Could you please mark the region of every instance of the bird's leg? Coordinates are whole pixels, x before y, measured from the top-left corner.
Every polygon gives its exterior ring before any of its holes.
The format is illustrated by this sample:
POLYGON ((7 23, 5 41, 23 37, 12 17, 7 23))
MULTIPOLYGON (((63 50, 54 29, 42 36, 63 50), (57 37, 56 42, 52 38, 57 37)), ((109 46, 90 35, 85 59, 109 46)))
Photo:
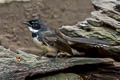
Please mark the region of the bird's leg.
POLYGON ((57 59, 60 51, 58 50, 56 55, 55 58, 56 59, 57 59))
POLYGON ((45 41, 47 40, 44 39, 42 40, 45 45, 48 46, 50 45, 45 41))
MULTIPOLYGON (((40 56, 47 56, 47 51, 48 53, 47 47, 43 46, 42 48, 43 50, 43 54, 40 56)), ((49 46, 45 39, 42 39, 43 44, 46 44, 44 45, 49 46)))
POLYGON ((59 51, 57 51, 57 53, 55 57, 56 58, 51 59, 52 62, 57 62, 58 56, 59 51))

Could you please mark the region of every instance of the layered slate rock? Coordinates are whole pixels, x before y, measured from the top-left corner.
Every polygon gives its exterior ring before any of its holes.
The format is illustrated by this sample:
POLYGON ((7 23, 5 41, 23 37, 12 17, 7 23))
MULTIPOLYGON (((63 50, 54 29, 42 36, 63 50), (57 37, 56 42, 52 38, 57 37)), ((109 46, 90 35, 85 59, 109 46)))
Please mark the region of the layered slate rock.
POLYGON ((6 49, 2 47, 0 47, 0 80, 24 80, 29 77, 30 78, 34 76, 35 75, 40 74, 38 75, 42 74, 46 74, 51 72, 55 72, 67 69, 68 68, 70 68, 76 66, 80 66, 89 65, 89 66, 97 64, 112 64, 114 61, 112 59, 106 58, 51 58, 41 57, 31 54, 26 53, 21 51, 18 51, 18 53, 15 53, 11 51, 8 49, 6 49))
MULTIPOLYGON (((80 43, 80 40, 84 40, 80 38, 78 42, 74 40, 73 44, 74 43, 78 43, 74 45, 72 45, 79 48, 80 49, 82 48, 87 54, 83 57, 62 58, 55 58, 39 57, 39 56, 23 52, 24 51, 18 50, 16 53, 12 51, 1 46, 0 49, 0 80, 30 80, 34 79, 35 76, 40 77, 42 77, 38 80, 41 80, 44 78, 40 75, 45 75, 44 79, 47 80, 53 80, 60 79, 64 80, 68 79, 81 80, 95 80, 93 79, 100 80, 115 80, 120 79, 119 75, 120 75, 120 65, 119 61, 117 64, 112 58, 116 59, 114 60, 119 60, 120 54, 120 35, 119 30, 120 26, 119 21, 119 1, 117 0, 93 0, 93 4, 95 7, 97 11, 93 11, 92 13, 92 17, 88 18, 84 21, 83 22, 79 22, 75 25, 71 26, 63 26, 63 27, 59 29, 66 35, 71 37, 84 38, 92 39, 90 40, 96 42, 95 46, 93 44, 86 40, 86 42, 82 44, 80 43), (107 46, 101 45, 97 45, 96 46, 97 42, 96 39, 98 40, 102 40, 110 43, 111 44, 107 46), (99 54, 97 57, 112 57, 110 58, 94 58, 93 59, 94 53, 99 54), (56 74, 60 72, 67 72, 69 73, 64 73, 56 74), (87 55, 87 57, 91 56, 92 58, 85 58, 87 55), (89 52, 92 50, 94 52, 89 52), (55 73, 51 75, 50 76, 51 73, 55 73)), ((85 42, 83 41, 81 41, 81 42, 85 42)))
MULTIPOLYGON (((104 46, 92 49, 95 51, 96 49, 98 53, 98 57, 100 57, 100 55, 104 55, 101 57, 107 57, 105 56, 111 57, 117 60, 120 60, 119 58, 120 56, 120 47, 119 49, 120 43, 120 14, 119 9, 120 1, 118 0, 92 0, 92 2, 96 10, 96 11, 91 12, 91 18, 88 18, 84 20, 86 21, 79 22, 75 25, 71 26, 62 26, 60 29, 64 34, 71 37, 84 38, 92 39, 93 41, 93 39, 102 40, 107 42, 111 44, 108 46, 104 46)), ((85 46, 84 50, 86 51, 94 47, 96 47, 96 45, 87 44, 91 47, 88 48, 88 45, 86 50, 86 43, 84 44, 83 42, 82 46, 84 47, 85 46)), ((81 45, 80 43, 79 47, 81 45)), ((91 53, 90 55, 92 55, 91 53)))

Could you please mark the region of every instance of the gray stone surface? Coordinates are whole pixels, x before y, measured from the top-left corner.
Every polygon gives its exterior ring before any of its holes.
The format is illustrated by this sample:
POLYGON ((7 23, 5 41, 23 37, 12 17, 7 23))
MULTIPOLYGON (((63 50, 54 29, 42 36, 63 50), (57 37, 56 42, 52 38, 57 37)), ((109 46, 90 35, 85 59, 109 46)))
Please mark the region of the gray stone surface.
MULTIPOLYGON (((59 29, 66 35, 72 37, 71 42, 72 43, 74 47, 83 48, 84 50, 84 52, 88 52, 87 54, 89 54, 91 58, 86 58, 86 55, 83 57, 62 58, 55 58, 39 57, 39 56, 23 52, 24 51, 19 50, 15 53, 8 49, 3 48, 5 47, 0 46, 0 80, 25 80, 25 78, 30 77, 30 78, 36 75, 46 74, 50 72, 55 72, 68 69, 72 67, 79 66, 83 66, 87 65, 90 66, 86 68, 90 68, 92 65, 92 67, 97 64, 107 64, 112 65, 112 67, 103 69, 103 67, 101 71, 104 73, 107 72, 112 73, 111 76, 110 76, 106 74, 102 75, 98 73, 90 73, 90 76, 88 76, 87 80, 94 80, 92 79, 101 80, 108 79, 110 80, 117 79, 119 80, 119 77, 116 76, 118 76, 120 72, 120 68, 119 63, 115 64, 113 59, 118 60, 120 60, 120 22, 119 24, 120 18, 120 13, 117 8, 116 5, 120 4, 118 0, 93 0, 93 4, 97 10, 92 12, 92 16, 91 18, 87 18, 85 21, 79 22, 75 25, 71 26, 63 26, 59 29), (91 50, 92 48, 93 52, 97 50, 98 57, 101 57, 98 55, 102 55, 103 58, 94 58, 93 58, 92 54, 94 54, 88 50, 91 50), (110 45, 106 45, 105 43, 109 41, 110 45), (102 44, 103 45, 99 44, 99 41, 96 41, 98 40, 102 40, 102 41, 100 41, 102 44), (103 57, 112 57, 110 58, 105 58, 103 57), (114 68, 112 64, 112 63, 114 63, 114 68), (114 72, 117 75, 113 75, 114 72), (86 40, 83 38, 87 38, 86 40), (101 42, 103 41, 106 41, 105 42, 101 42), (72 40, 73 38, 73 42, 72 40)), ((60 74, 53 76, 47 76, 45 80, 48 80, 61 79, 61 75, 63 77, 62 80, 64 80, 63 78, 67 79, 69 78, 65 78, 69 75, 72 76, 70 79, 78 80, 78 73, 77 75, 73 73, 74 74, 60 74), (75 77, 75 78, 72 77, 76 76, 75 77), (58 76, 60 77, 55 77, 58 76)), ((1 1, 0 3, 5 3, 5 0, 1 1)), ((79 79, 83 80, 80 76, 79 79)), ((10 3, 13 0, 9 0, 10 3)), ((42 77, 41 79, 38 80, 42 80, 42 77)))
POLYGON ((15 53, 9 50, 2 47, 0 47, 0 80, 25 80, 26 77, 31 76, 31 77, 37 74, 44 74, 50 72, 62 70, 72 67, 77 66, 87 65, 85 64, 91 65, 103 63, 104 64, 112 64, 113 61, 114 63, 114 60, 107 58, 76 58, 78 57, 74 58, 53 58, 39 57, 35 55, 26 53, 21 51, 18 51, 18 53, 15 53), (20 60, 20 61, 17 60, 19 56, 20 60))
MULTIPOLYGON (((102 47, 103 51, 101 51, 100 47, 99 46, 98 51, 99 53, 97 54, 101 54, 104 56, 106 55, 104 55, 105 53, 106 54, 111 56, 113 59, 112 55, 113 57, 114 55, 114 59, 119 59, 120 55, 120 47, 119 49, 120 43, 120 16, 119 7, 120 1, 116 0, 92 0, 92 2, 96 10, 97 11, 92 11, 91 14, 92 15, 91 18, 88 18, 81 22, 79 22, 75 25, 71 26, 63 26, 59 29, 66 35, 72 37, 83 38, 87 38, 92 40, 91 42, 92 44, 92 41, 99 45, 95 40, 92 39, 102 40, 110 43, 110 45, 106 47, 102 45, 102 47)), ((85 48, 85 51, 89 49, 91 49, 91 47, 88 48, 88 45, 94 47, 96 47, 96 45, 88 44, 87 45, 85 44, 90 42, 90 40, 86 41, 86 43, 80 44, 79 43, 81 39, 78 39, 80 40, 76 42, 78 46, 82 46, 87 48, 85 48)), ((73 41, 74 43, 74 40, 73 41)))

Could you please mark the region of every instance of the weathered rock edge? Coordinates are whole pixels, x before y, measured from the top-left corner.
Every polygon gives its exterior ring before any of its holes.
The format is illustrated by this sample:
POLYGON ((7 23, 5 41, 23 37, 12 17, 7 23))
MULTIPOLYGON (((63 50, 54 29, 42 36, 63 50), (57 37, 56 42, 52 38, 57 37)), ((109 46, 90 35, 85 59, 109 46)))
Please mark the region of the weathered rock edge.
MULTIPOLYGON (((104 56, 102 57, 107 56, 103 54, 101 53, 105 52, 105 54, 107 54, 108 57, 111 57, 115 59, 116 60, 120 60, 119 58, 120 56, 120 14, 119 9, 120 1, 118 0, 92 0, 92 2, 96 10, 97 11, 92 11, 91 13, 91 17, 86 19, 84 20, 86 21, 79 22, 75 25, 71 26, 63 26, 59 29, 66 35, 72 37, 79 37, 96 39, 105 41, 110 43, 112 45, 110 45, 106 47, 104 46, 98 47, 98 51, 100 51, 102 47, 102 51, 97 54, 101 54, 104 56)), ((86 47, 86 44, 82 44, 83 47, 86 47)), ((87 44, 90 45, 91 47, 91 44, 87 44)), ((99 55, 98 56, 99 58, 99 55)))
POLYGON ((39 57, 35 55, 26 53, 21 51, 18 51, 18 53, 15 53, 9 50, 2 47, 0 47, 0 80, 26 80, 24 79, 28 76, 32 76, 38 74, 44 74, 50 72, 57 71, 69 68, 69 67, 78 66, 82 66, 88 64, 86 65, 102 64, 100 63, 105 64, 111 64, 115 61, 114 60, 107 58, 59 58, 55 59, 53 58, 39 57), (21 60, 18 60, 19 59, 21 60))
MULTIPOLYGON (((18 52, 16 53, 4 48, 1 45, 0 50, 0 80, 26 80, 24 79, 28 76, 33 76, 37 74, 44 74, 50 72, 57 71, 65 69, 76 66, 82 66, 87 64, 90 68, 90 66, 96 64, 111 64, 115 61, 113 59, 107 58, 59 58, 55 59, 43 57, 39 57, 35 55, 26 53, 22 51, 18 50, 18 52)), ((99 11, 96 11, 92 12, 92 18, 89 18, 82 22, 80 22, 77 24, 73 26, 64 26, 61 28, 64 33, 69 36, 80 36, 90 38, 92 37, 93 38, 105 40, 113 44, 114 46, 107 47, 108 51, 114 52, 116 54, 114 55, 119 55, 120 51, 119 44, 120 46, 120 36, 116 34, 119 34, 119 27, 120 29, 119 22, 119 12, 112 8, 114 7, 108 7, 111 6, 118 5, 117 0, 93 0, 93 4, 96 8, 99 11), (99 4, 101 5, 105 5, 103 6, 99 6, 99 4), (104 25, 107 25, 105 28, 104 25), (113 15, 115 16, 110 16, 113 15), (90 30, 92 31, 89 31, 90 30)))

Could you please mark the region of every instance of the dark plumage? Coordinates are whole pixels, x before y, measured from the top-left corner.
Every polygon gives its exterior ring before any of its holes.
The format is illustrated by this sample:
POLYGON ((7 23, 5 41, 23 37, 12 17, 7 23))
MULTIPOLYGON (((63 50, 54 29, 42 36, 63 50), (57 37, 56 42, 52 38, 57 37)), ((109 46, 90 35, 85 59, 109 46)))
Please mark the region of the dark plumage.
POLYGON ((53 30, 48 29, 48 26, 40 20, 38 19, 35 19, 31 20, 24 23, 27 24, 29 29, 32 33, 33 40, 40 48, 45 50, 47 52, 55 52, 57 53, 59 51, 70 53, 72 56, 73 54, 71 47, 82 46, 84 47, 85 45, 90 46, 97 47, 95 46, 100 47, 108 46, 111 45, 107 42, 102 40, 93 39, 89 38, 71 37, 66 36, 58 30, 55 29, 53 30))
POLYGON ((47 31, 47 25, 40 20, 38 19, 34 19, 27 22, 31 25, 31 26, 33 29, 43 31, 47 31))
POLYGON ((47 52, 49 52, 53 50, 56 52, 60 51, 65 52, 67 52, 71 54, 72 55, 73 55, 72 50, 70 46, 63 38, 58 35, 56 35, 56 31, 58 30, 53 29, 55 30, 52 30, 48 29, 47 25, 44 25, 46 24, 42 22, 42 21, 38 19, 34 19, 29 21, 27 21, 23 23, 27 24, 29 29, 32 33, 33 41, 34 39, 35 43, 37 43, 38 46, 43 49, 43 45, 45 50, 46 49, 47 52))

